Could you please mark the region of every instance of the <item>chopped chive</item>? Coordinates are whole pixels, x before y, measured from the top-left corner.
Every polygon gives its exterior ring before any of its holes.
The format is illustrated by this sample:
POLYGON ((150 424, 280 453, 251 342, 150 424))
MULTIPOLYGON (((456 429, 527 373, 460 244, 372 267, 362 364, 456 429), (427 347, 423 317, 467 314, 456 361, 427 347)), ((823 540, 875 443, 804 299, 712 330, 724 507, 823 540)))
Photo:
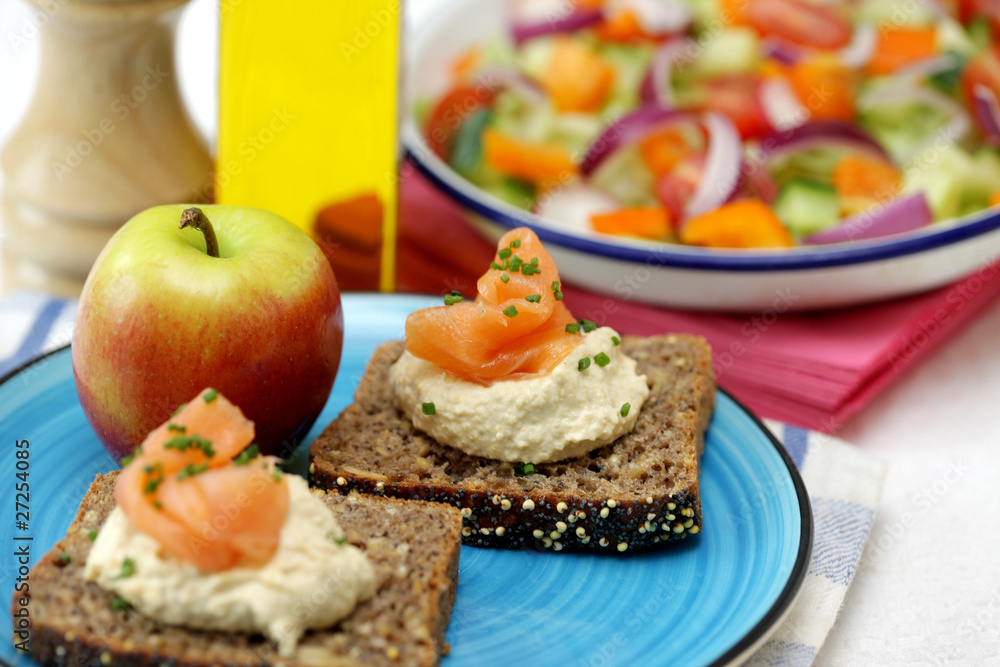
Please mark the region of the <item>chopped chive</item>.
POLYGON ((503 310, 503 313, 507 316, 511 318, 515 317, 518 313, 518 312, 515 306, 511 305, 503 310))
POLYGON ((204 452, 206 456, 211 457, 215 455, 212 445, 212 441, 201 437, 195 433, 190 436, 176 436, 164 443, 163 447, 167 449, 176 449, 180 451, 185 451, 189 449, 200 449, 204 452))
POLYGON ((503 270, 508 270, 510 267, 510 260, 508 259, 509 260, 504 260, 501 266, 502 271, 503 270))
POLYGON ((577 334, 580 330, 580 325, 577 323, 568 323, 565 327, 565 331, 570 334, 577 334))
POLYGON ((594 356, 594 360, 597 365, 601 367, 605 367, 610 363, 611 359, 605 353, 601 352, 594 356))
POLYGON ((271 475, 272 479, 276 482, 281 481, 283 473, 281 469, 276 467, 272 470, 271 475))
POLYGON ((444 296, 444 302, 446 306, 450 306, 463 301, 464 297, 459 293, 452 292, 452 293, 444 296))
POLYGON ((613 345, 618 346, 622 343, 621 342, 620 339, 616 336, 612 336, 612 341, 613 345))
POLYGON ((206 471, 208 467, 207 463, 197 466, 193 464, 189 464, 177 474, 177 480, 183 480, 206 471))
POLYGON ((596 324, 592 321, 584 319, 580 319, 580 323, 584 332, 591 332, 596 330, 596 324))
POLYGON ((145 486, 143 490, 145 494, 153 494, 163 480, 162 466, 159 462, 151 466, 146 466, 144 470, 148 478, 145 486), (155 473, 157 476, 153 476, 155 473))
POLYGON ((134 575, 135 571, 135 562, 130 558, 125 558, 122 563, 120 573, 113 579, 121 579, 128 578, 134 575))
POLYGON ((554 294, 554 297, 556 301, 560 301, 562 300, 564 295, 562 291, 557 290, 554 294))
POLYGON ((499 270, 503 269, 501 265, 494 261, 490 263, 490 268, 492 269, 499 270))
POLYGON ((64 564, 68 564, 71 562, 71 558, 69 554, 65 552, 60 552, 59 559, 60 563, 64 564))
POLYGON ((513 272, 517 272, 521 270, 521 266, 525 263, 520 258, 515 255, 510 260, 509 268, 513 272))
POLYGON ((580 359, 578 363, 578 371, 583 371, 590 367, 591 361, 589 357, 585 357, 580 359))
POLYGON ((511 241, 510 246, 510 247, 515 248, 516 248, 520 247, 521 243, 520 239, 515 239, 511 241))
POLYGON ((210 389, 204 394, 203 399, 205 403, 210 403, 214 401, 218 396, 218 392, 214 388, 210 389))
POLYGON ((342 536, 334 538, 334 542, 339 546, 341 546, 345 545, 348 541, 349 540, 345 536, 342 536))
POLYGON ((551 284, 551 289, 554 291, 558 291, 560 288, 560 282, 556 280, 553 280, 551 284))
POLYGON ((422 411, 424 415, 436 415, 436 405, 432 402, 427 402, 422 404, 422 411))
POLYGON ((536 294, 532 294, 525 297, 525 300, 529 302, 535 303, 539 303, 541 299, 541 295, 536 294))
POLYGON ((111 604, 111 608, 116 611, 124 611, 130 608, 128 601, 121 597, 116 597, 111 604))
POLYGON ((539 273, 541 271, 529 264, 526 263, 521 265, 521 272, 523 275, 528 276, 539 273))
POLYGON ((507 283, 509 282, 510 278, 508 274, 504 273, 505 274, 502 274, 500 278, 502 282, 506 284, 507 283))
POLYGON ((530 261, 531 266, 535 268, 537 268, 539 262, 538 257, 533 257, 530 261))
POLYGON ((517 462, 514 467, 514 473, 516 477, 523 477, 535 474, 535 466, 531 463, 527 463, 517 462))
POLYGON ((168 431, 172 431, 184 434, 186 431, 186 426, 182 425, 172 424, 174 423, 168 423, 167 428, 168 431))
POLYGON ((504 248, 498 251, 498 255, 500 259, 506 259, 512 256, 512 250, 509 248, 504 248))
POLYGON ((259 455, 259 447, 257 443, 253 443, 244 450, 233 460, 236 465, 245 465, 255 458, 259 455))
POLYGON ((187 405, 187 403, 181 403, 175 410, 171 415, 171 417, 175 416, 184 409, 187 405))
POLYGON ((99 531, 95 529, 96 530, 92 530, 88 531, 88 539, 92 542, 96 540, 99 533, 99 531))
POLYGON ((620 413, 622 417, 627 417, 629 413, 630 409, 630 403, 624 403, 620 409, 620 413))
POLYGON ((162 503, 158 500, 154 500, 152 504, 153 507, 158 510, 162 510, 164 508, 163 507, 162 503))

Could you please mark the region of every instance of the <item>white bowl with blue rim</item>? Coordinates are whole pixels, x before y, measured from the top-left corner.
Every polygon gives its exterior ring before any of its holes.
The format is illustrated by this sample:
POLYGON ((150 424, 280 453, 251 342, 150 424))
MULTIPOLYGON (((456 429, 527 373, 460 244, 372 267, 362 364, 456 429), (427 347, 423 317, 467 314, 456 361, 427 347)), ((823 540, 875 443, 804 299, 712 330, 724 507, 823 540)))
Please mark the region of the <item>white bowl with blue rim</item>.
POLYGON ((916 230, 876 239, 781 250, 722 250, 642 241, 571 229, 498 199, 462 177, 429 149, 414 115, 417 100, 432 99, 446 92, 450 62, 473 45, 494 39, 506 21, 505 3, 476 0, 457 0, 420 16, 409 34, 402 130, 406 153, 418 170, 439 190, 465 210, 470 223, 492 241, 509 229, 524 226, 532 228, 550 251, 566 283, 626 300, 678 308, 739 311, 823 309, 863 304, 914 294, 940 287, 981 270, 1000 260, 1000 208, 993 208, 916 230))

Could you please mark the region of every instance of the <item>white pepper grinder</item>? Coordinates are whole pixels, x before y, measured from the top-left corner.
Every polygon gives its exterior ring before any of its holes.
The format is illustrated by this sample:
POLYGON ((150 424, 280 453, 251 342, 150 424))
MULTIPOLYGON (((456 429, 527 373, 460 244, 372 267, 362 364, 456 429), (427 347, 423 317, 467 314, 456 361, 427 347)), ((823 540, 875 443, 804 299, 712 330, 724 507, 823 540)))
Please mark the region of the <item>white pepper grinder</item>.
POLYGON ((166 203, 208 201, 212 190, 212 164, 206 141, 194 126, 181 100, 174 57, 176 25, 185 0, 28 0, 50 16, 47 24, 40 32, 40 75, 31 105, 0 156, 5 182, 0 207, 0 218, 5 236, 1 246, 5 286, 33 288, 77 297, 92 264, 111 235, 132 216, 150 206, 166 203))

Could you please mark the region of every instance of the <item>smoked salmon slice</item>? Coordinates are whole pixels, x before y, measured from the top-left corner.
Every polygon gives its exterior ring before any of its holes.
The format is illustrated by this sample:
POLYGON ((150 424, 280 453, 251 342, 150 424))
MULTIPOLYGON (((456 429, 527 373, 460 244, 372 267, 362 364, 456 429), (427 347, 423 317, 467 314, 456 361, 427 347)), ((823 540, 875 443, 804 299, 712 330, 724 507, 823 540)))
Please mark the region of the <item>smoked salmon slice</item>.
POLYGON ((492 265, 477 282, 478 296, 474 302, 464 302, 417 311, 408 316, 405 329, 407 350, 415 356, 435 364, 447 373, 464 380, 484 384, 500 380, 518 379, 547 374, 582 342, 580 336, 567 330, 567 325, 576 321, 563 302, 559 276, 555 263, 533 231, 527 228, 517 228, 502 235, 492 265))
POLYGON ((237 565, 255 566, 266 562, 276 549, 289 504, 287 484, 271 457, 255 457, 243 452, 254 438, 254 426, 238 408, 212 389, 206 389, 162 425, 150 433, 123 469, 116 483, 116 501, 131 522, 143 532, 157 540, 165 551, 206 571, 221 571, 237 565))

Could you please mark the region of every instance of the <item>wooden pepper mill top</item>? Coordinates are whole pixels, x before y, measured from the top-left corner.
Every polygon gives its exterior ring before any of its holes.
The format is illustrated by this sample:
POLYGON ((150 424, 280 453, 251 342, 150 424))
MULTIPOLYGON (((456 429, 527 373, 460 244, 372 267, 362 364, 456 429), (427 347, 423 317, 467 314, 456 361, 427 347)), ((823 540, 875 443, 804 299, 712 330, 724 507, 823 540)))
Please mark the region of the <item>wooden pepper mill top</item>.
POLYGON ((50 19, 39 32, 41 53, 39 78, 31 105, 0 156, 5 183, 0 214, 6 235, 3 263, 7 283, 76 295, 102 247, 118 227, 141 210, 157 204, 208 200, 211 195, 211 161, 205 140, 199 135, 181 101, 174 58, 175 28, 185 0, 32 0, 50 19))

